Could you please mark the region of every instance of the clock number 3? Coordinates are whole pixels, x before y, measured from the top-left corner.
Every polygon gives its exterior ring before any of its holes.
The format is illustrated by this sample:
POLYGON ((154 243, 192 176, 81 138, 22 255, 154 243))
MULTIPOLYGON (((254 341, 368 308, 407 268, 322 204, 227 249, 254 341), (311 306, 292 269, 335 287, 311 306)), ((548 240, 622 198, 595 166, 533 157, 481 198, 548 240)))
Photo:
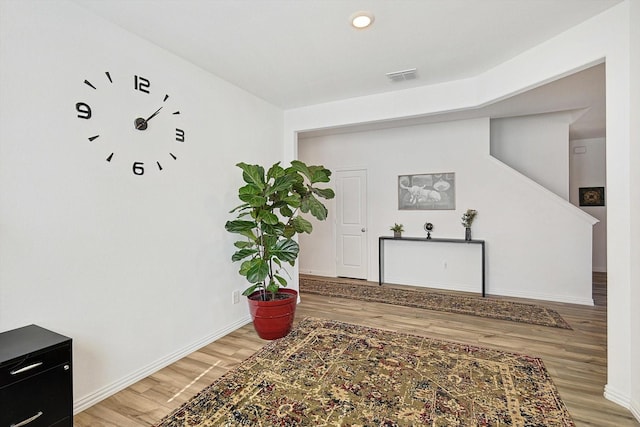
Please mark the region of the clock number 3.
POLYGON ((184 142, 185 140, 185 134, 183 130, 181 129, 176 128, 176 141, 180 142, 184 142))

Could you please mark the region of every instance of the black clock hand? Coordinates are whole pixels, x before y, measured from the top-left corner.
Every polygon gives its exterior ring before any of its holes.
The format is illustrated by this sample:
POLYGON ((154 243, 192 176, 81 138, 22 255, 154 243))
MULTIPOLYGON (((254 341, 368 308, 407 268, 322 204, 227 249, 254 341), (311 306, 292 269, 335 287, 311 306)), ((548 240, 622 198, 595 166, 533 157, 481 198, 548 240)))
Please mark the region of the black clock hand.
POLYGON ((134 122, 134 125, 136 129, 141 130, 146 130, 147 128, 147 122, 149 121, 158 114, 163 107, 162 106, 146 119, 141 118, 137 118, 134 122))
POLYGON ((150 121, 150 120, 158 114, 163 107, 162 106, 157 110, 150 116, 146 119, 146 122, 150 121))

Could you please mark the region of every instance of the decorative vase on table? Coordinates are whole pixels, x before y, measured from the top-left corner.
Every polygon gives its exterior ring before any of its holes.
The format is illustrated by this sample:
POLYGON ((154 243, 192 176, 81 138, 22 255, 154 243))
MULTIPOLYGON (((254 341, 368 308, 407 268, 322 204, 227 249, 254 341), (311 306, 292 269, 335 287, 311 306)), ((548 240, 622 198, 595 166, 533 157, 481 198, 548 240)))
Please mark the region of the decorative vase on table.
POLYGON ((472 241, 471 234, 471 226, 478 212, 474 209, 467 209, 463 215, 462 214, 462 219, 461 223, 465 228, 465 241, 472 241))
POLYGON ((394 231, 394 238, 401 238, 402 236, 402 232, 394 231))

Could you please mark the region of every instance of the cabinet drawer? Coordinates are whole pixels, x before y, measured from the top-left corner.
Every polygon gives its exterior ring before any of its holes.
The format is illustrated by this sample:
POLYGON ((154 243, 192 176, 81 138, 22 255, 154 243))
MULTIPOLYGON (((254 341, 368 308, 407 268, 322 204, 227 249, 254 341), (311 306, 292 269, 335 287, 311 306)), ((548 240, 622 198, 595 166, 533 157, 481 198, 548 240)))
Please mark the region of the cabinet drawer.
POLYGON ((0 387, 2 387, 38 374, 59 365, 71 363, 71 346, 66 344, 49 350, 31 353, 4 363, 0 371, 0 387))
POLYGON ((26 420, 34 419, 24 427, 47 427, 53 425, 69 417, 72 412, 72 378, 70 365, 59 365, 37 375, 14 383, 10 386, 0 387, 0 406, 2 410, 0 414, 0 427, 16 425, 26 420))

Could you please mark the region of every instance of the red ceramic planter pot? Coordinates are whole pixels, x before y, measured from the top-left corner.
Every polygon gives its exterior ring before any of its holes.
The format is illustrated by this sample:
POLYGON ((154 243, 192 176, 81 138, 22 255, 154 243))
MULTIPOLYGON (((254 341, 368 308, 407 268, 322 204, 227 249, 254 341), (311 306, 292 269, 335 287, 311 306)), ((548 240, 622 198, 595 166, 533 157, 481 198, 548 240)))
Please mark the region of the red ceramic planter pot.
POLYGON ((253 320, 254 327, 260 338, 267 340, 272 340, 284 337, 291 331, 293 323, 297 301, 298 291, 291 289, 281 288, 277 293, 288 297, 271 301, 264 301, 252 298, 259 295, 259 290, 248 296, 249 309, 253 320))

